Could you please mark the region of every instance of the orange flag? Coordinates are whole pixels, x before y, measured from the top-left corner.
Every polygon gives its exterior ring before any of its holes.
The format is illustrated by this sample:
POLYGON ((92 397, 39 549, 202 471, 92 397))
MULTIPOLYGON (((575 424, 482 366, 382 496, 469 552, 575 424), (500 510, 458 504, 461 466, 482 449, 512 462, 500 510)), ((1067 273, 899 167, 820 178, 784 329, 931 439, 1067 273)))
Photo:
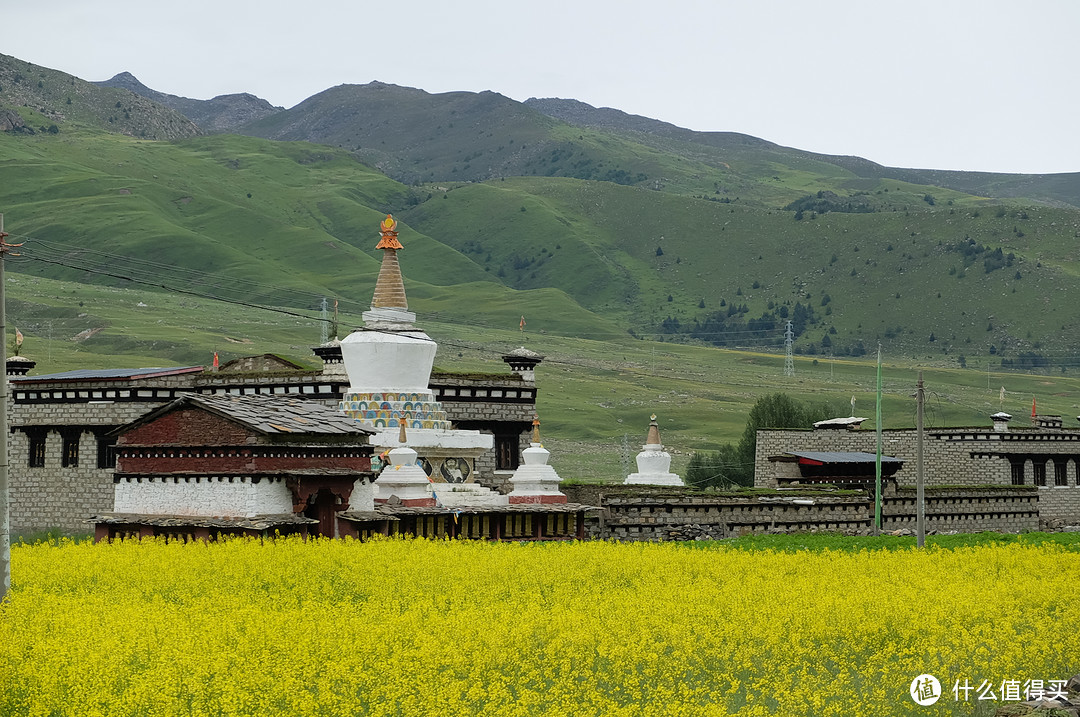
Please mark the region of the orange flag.
POLYGON ((1036 400, 1034 396, 1033 398, 1032 409, 1031 414, 1031 418, 1033 421, 1036 417, 1036 400))
POLYGON ((526 321, 523 315, 520 320, 519 327, 520 331, 524 332, 523 331, 526 325, 526 321))

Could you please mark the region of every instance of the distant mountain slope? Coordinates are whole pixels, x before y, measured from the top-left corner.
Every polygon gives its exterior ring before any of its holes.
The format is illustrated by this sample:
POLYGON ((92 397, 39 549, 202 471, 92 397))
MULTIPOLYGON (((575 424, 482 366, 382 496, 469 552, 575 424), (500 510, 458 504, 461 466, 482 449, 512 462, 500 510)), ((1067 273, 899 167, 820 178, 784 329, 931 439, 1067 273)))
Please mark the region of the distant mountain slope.
POLYGON ((60 131, 65 126, 93 128, 140 138, 168 140, 199 135, 199 128, 183 114, 153 101, 124 90, 99 86, 65 73, 42 67, 0 54, 0 112, 14 112, 23 119, 27 131, 49 131, 51 126, 60 131))
POLYGON ((227 132, 242 124, 254 121, 283 110, 266 101, 248 93, 220 95, 209 100, 200 100, 177 96, 157 91, 146 86, 129 72, 122 72, 107 80, 93 83, 99 86, 125 89, 176 110, 186 116, 207 132, 227 132))
POLYGON ((278 140, 308 140, 346 149, 400 181, 478 180, 521 173, 521 167, 538 154, 537 144, 549 139, 554 120, 494 92, 455 92, 440 94, 378 82, 361 85, 342 85, 320 92, 294 107, 238 128, 240 133, 278 140))
POLYGON ((991 173, 898 168, 884 166, 860 157, 820 154, 782 146, 747 135, 731 132, 700 132, 611 108, 597 108, 577 100, 556 98, 530 98, 525 104, 547 115, 574 125, 636 134, 640 140, 647 142, 657 137, 730 150, 749 148, 780 159, 823 162, 850 172, 861 179, 893 179, 916 184, 938 186, 980 196, 1000 198, 1018 198, 1025 197, 1042 201, 1080 206, 1080 172, 1044 175, 991 173))
POLYGON ((666 136, 677 139, 693 141, 718 147, 738 146, 764 148, 781 148, 774 143, 748 135, 734 132, 700 132, 684 128, 665 122, 611 108, 597 108, 577 100, 556 98, 530 98, 523 103, 544 114, 575 125, 666 136))

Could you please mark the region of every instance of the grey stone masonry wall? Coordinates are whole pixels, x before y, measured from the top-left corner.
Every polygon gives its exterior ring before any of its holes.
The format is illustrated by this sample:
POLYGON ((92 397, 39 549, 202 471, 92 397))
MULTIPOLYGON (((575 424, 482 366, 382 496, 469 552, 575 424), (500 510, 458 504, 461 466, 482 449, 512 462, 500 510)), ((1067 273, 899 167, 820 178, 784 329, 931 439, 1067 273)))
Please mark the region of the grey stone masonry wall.
POLYGON ((484 421, 531 422, 535 414, 536 387, 534 383, 526 381, 515 375, 455 374, 433 373, 429 385, 453 422, 484 421))
MULTIPOLYGON (((1002 532, 1023 532, 1039 530, 1043 491, 1032 487, 1018 486, 1014 489, 930 489, 925 491, 926 530, 969 532, 993 531, 1002 532)), ((917 498, 915 489, 902 489, 891 495, 884 495, 882 512, 882 528, 886 531, 906 528, 914 530, 917 525, 917 498)))
POLYGON ((1059 520, 1069 525, 1080 525, 1080 490, 1074 487, 1048 486, 1038 488, 1039 496, 1039 517, 1044 521, 1059 520))
MULTIPOLYGON (((589 538, 640 541, 686 540, 702 537, 716 539, 758 532, 852 531, 869 529, 873 526, 874 504, 866 494, 830 494, 817 491, 781 491, 765 495, 692 491, 685 488, 611 485, 569 485, 562 488, 570 501, 602 508, 600 512, 588 514, 585 531, 589 538)), ((1041 499, 1050 489, 1025 488, 983 488, 930 489, 926 493, 927 530, 969 532, 993 531, 1020 532, 1039 530, 1041 499)), ((916 527, 915 490, 889 490, 883 501, 882 524, 885 531, 916 527)))
MULTIPOLYGON (((927 430, 924 442, 925 486, 1008 486, 1013 484, 1013 462, 1022 467, 1023 485, 1044 487, 1040 512, 1067 521, 1080 524, 1080 489, 1077 478, 1080 471, 1080 430, 1042 427, 1012 427, 1000 433, 990 428, 956 428, 927 430), (1063 467, 1063 475, 1057 472, 1057 463, 1063 467)), ((767 429, 759 431, 755 461, 755 487, 777 487, 779 477, 792 477, 793 465, 770 461, 768 457, 796 451, 876 451, 876 436, 873 430, 820 430, 767 429)), ((883 454, 899 458, 906 463, 895 475, 898 486, 913 487, 916 481, 917 432, 911 429, 883 430, 883 454)))
POLYGON ((834 531, 856 530, 871 527, 870 501, 863 495, 793 495, 747 496, 688 491, 684 488, 601 486, 567 486, 563 488, 570 501, 601 507, 602 512, 589 514, 586 521, 586 535, 591 538, 636 541, 659 541, 707 537, 716 539, 759 532, 775 531, 792 532, 813 530, 834 531))
POLYGON ((113 503, 112 469, 97 469, 97 442, 93 433, 83 432, 79 440, 79 465, 75 467, 61 467, 62 438, 58 432, 51 432, 47 435, 44 467, 27 467, 29 445, 28 436, 23 432, 17 431, 10 435, 9 449, 10 463, 11 531, 16 534, 48 529, 59 529, 66 533, 88 533, 93 529, 85 520, 96 512, 111 510, 113 503))

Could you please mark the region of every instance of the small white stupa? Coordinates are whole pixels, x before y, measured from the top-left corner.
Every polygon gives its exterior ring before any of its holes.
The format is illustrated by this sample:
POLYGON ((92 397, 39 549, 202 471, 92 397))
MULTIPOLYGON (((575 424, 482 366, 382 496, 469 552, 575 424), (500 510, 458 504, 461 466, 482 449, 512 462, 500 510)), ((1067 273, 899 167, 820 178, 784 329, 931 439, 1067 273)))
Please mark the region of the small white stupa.
POLYGON ((629 475, 625 480, 624 484, 684 486, 683 482, 679 475, 670 472, 671 455, 663 449, 655 413, 650 421, 646 444, 636 458, 638 471, 629 475))
POLYGON ((566 503, 568 499, 559 489, 561 479, 553 467, 547 464, 551 453, 541 445, 539 433, 539 418, 533 420, 533 433, 530 447, 522 451, 523 463, 515 471, 509 482, 513 486, 509 498, 509 504, 543 504, 566 503))
POLYGON ((425 472, 417 463, 418 452, 408 446, 405 425, 401 423, 399 429, 399 445, 387 452, 389 464, 384 467, 379 477, 374 483, 378 497, 374 498, 374 503, 386 503, 391 496, 396 497, 404 506, 435 506, 436 502, 430 480, 425 472))

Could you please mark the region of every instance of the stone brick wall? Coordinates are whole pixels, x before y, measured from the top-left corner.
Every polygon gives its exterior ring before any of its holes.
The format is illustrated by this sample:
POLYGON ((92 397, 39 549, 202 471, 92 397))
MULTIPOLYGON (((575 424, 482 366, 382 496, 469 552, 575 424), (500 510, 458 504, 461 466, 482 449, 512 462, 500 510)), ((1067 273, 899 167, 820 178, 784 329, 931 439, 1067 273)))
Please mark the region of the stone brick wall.
MULTIPOLYGON (((1080 523, 1080 487, 1077 482, 1080 469, 1080 430, 1031 427, 1014 427, 1005 432, 997 432, 989 428, 928 429, 924 443, 925 485, 1012 486, 1012 466, 1007 456, 1019 457, 1030 456, 1023 464, 1025 486, 1036 485, 1035 462, 1042 464, 1046 489, 1039 508, 1044 517, 1050 516, 1074 523, 1080 523), (1065 486, 1055 486, 1055 458, 1063 461, 1065 467, 1065 486)), ((759 487, 777 487, 778 478, 790 475, 793 465, 768 461, 769 457, 793 451, 876 451, 875 431, 766 429, 758 432, 755 472, 755 485, 759 487)), ((911 429, 883 430, 883 454, 899 458, 906 463, 894 476, 900 487, 914 487, 916 479, 917 432, 911 429)))
POLYGON ((843 531, 870 527, 871 513, 870 501, 864 496, 741 496, 690 491, 676 487, 670 489, 642 486, 565 486, 569 501, 602 507, 600 513, 590 513, 586 521, 586 534, 588 538, 639 541, 658 541, 699 537, 721 538, 771 530, 789 532, 816 530, 843 531))
POLYGON ((44 467, 28 467, 29 440, 24 432, 16 431, 10 435, 9 451, 10 459, 9 481, 11 502, 10 515, 11 531, 16 534, 56 528, 68 533, 86 533, 92 531, 92 526, 84 521, 94 513, 111 510, 113 503, 113 470, 97 468, 97 440, 91 432, 82 433, 79 442, 79 465, 75 467, 61 467, 62 438, 55 430, 47 435, 44 467))
MULTIPOLYGON (((716 539, 757 532, 844 531, 869 529, 873 526, 874 506, 868 495, 826 495, 793 491, 775 495, 743 496, 703 492, 674 487, 571 485, 562 488, 570 501, 603 508, 587 517, 586 532, 589 538, 640 541, 681 540, 705 537, 716 539)), ((1050 489, 1019 488, 1011 489, 964 489, 928 491, 926 497, 926 530, 969 532, 991 531, 1014 532, 1030 531, 1039 529, 1041 498, 1050 489)), ((904 489, 887 494, 883 502, 883 530, 916 529, 915 492, 904 489)))
MULTIPOLYGON (((926 530, 970 532, 990 531, 1007 532, 1021 532, 1039 530, 1043 491, 1019 486, 1015 489, 989 490, 985 489, 927 490, 925 497, 926 530)), ((917 498, 915 489, 904 489, 883 498, 882 517, 882 530, 917 529, 917 498)))
POLYGON ((1043 521, 1060 520, 1069 525, 1080 525, 1080 490, 1075 487, 1048 486, 1039 488, 1039 516, 1043 521))

